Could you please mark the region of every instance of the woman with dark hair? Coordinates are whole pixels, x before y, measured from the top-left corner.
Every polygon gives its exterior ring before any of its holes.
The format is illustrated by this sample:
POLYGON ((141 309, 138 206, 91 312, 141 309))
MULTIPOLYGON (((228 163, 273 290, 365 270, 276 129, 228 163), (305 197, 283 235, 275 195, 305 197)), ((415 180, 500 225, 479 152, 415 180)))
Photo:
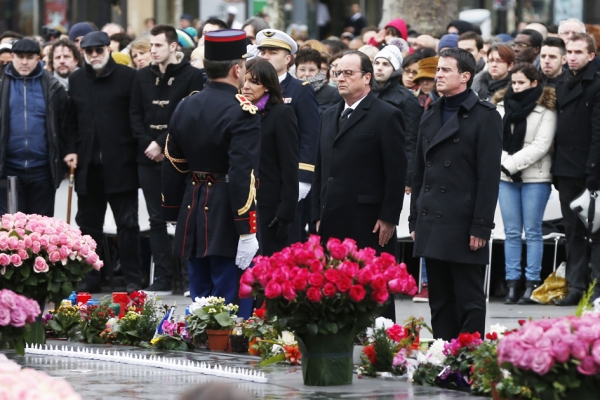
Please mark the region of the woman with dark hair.
POLYGON ((532 64, 524 63, 514 66, 511 76, 511 87, 498 92, 493 99, 503 120, 503 145, 499 199, 500 208, 505 228, 505 271, 509 292, 505 300, 505 304, 532 304, 531 296, 533 291, 541 282, 540 274, 543 251, 542 226, 543 215, 551 190, 552 177, 550 173, 552 158, 552 144, 554 139, 556 126, 556 96, 554 88, 541 85, 542 75, 532 64), (525 234, 527 250, 527 258, 525 270, 526 288, 524 295, 519 299, 519 292, 522 276, 521 259, 523 230, 525 234))
POLYGON ((503 44, 493 44, 490 48, 487 54, 488 60, 488 69, 480 72, 475 76, 472 86, 472 90, 476 92, 481 99, 491 101, 495 93, 502 89, 507 88, 510 84, 510 71, 514 65, 515 57, 515 53, 511 47, 503 44))
POLYGON ((254 58, 247 63, 245 82, 242 92, 244 97, 253 103, 261 117, 261 153, 259 173, 259 183, 257 193, 258 223, 258 232, 261 255, 269 256, 290 244, 288 232, 290 225, 295 218, 295 212, 298 200, 298 164, 299 143, 298 138, 298 124, 293 109, 283 104, 280 86, 276 71, 266 59, 254 58))

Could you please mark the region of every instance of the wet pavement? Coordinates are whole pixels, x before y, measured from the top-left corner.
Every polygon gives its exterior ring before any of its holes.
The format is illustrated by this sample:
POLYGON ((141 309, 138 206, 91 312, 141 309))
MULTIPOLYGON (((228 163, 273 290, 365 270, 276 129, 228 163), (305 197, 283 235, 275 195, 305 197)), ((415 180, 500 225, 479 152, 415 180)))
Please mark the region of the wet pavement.
MULTIPOLYGON (((44 371, 54 377, 66 379, 85 400, 100 400, 135 399, 154 400, 177 399, 180 394, 195 385, 217 382, 225 382, 247 392, 252 399, 283 399, 290 400, 309 399, 313 400, 338 399, 408 400, 413 399, 473 399, 474 397, 460 392, 417 386, 399 379, 367 378, 358 379, 355 374, 352 385, 329 387, 308 387, 303 385, 301 367, 297 366, 277 365, 258 367, 259 357, 199 350, 192 352, 172 352, 124 346, 96 345, 58 341, 48 341, 53 345, 57 344, 124 351, 135 351, 145 355, 151 354, 233 367, 250 368, 265 372, 269 382, 264 384, 150 367, 54 356, 27 355, 23 358, 10 351, 3 351, 7 356, 24 366, 44 371)), ((517 327, 519 319, 553 317, 575 314, 575 307, 505 305, 500 302, 492 301, 488 306, 486 327, 498 323, 510 329, 517 327)), ((411 299, 396 300, 397 321, 403 321, 411 315, 424 317, 428 323, 430 319, 428 303, 413 303, 411 299)), ((177 314, 183 314, 185 306, 192 301, 181 296, 163 296, 163 303, 172 304, 176 301, 178 306, 177 314)), ((422 337, 431 337, 429 333, 423 332, 422 337)))

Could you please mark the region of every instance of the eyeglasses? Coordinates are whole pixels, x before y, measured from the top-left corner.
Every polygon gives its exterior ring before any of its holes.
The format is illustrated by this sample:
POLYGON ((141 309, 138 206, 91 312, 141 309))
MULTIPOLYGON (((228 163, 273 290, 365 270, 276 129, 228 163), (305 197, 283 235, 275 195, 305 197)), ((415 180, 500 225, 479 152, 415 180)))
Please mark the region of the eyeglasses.
POLYGON ((89 48, 85 48, 84 50, 87 55, 91 55, 95 52, 97 55, 101 55, 104 53, 105 49, 104 47, 87 47, 89 48))
POLYGON ((417 75, 419 71, 417 70, 409 70, 405 69, 404 71, 403 69, 403 73, 407 74, 408 75, 417 75))
POLYGON ((513 42, 511 46, 513 49, 518 48, 519 48, 523 49, 528 47, 532 47, 532 45, 530 44, 525 43, 521 42, 513 42))
POLYGON ((343 74, 345 78, 350 77, 356 72, 359 73, 366 73, 365 71, 359 70, 342 70, 340 71, 333 71, 333 74, 336 78, 343 74))
POLYGON ((492 58, 488 59, 488 61, 489 64, 496 63, 496 64, 507 63, 505 60, 499 58, 497 59, 492 58))

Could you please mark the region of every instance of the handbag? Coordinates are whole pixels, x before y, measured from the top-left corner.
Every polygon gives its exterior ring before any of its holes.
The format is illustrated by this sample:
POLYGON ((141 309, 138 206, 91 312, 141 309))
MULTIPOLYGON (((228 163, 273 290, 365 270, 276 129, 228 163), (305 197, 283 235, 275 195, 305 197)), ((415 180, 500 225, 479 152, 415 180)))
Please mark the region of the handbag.
POLYGON ((581 195, 576 198, 570 203, 570 207, 579 217, 587 228, 589 233, 594 233, 600 229, 600 191, 590 192, 587 188, 581 195))

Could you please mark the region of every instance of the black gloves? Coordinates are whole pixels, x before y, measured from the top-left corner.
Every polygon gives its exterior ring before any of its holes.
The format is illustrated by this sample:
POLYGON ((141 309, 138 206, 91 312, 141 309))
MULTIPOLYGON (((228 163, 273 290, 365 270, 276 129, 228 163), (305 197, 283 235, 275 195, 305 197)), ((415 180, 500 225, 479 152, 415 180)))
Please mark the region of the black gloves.
POLYGON ((594 192, 600 190, 600 180, 597 176, 588 175, 586 179, 586 187, 590 192, 594 192))
POLYGON ((501 170, 503 173, 511 178, 513 182, 522 182, 521 171, 519 171, 516 173, 511 175, 511 174, 502 164, 501 166, 501 170))
POLYGON ((288 236, 289 227, 291 224, 291 222, 278 217, 275 217, 268 226, 271 231, 272 236, 277 243, 281 241, 288 236))

